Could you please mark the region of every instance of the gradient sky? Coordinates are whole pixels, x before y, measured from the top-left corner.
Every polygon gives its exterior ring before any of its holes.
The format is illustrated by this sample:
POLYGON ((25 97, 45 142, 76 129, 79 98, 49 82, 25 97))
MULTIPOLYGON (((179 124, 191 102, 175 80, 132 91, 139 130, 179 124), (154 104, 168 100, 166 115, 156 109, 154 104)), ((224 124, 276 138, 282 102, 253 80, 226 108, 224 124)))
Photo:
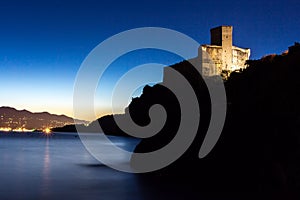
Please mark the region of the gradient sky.
MULTIPOLYGON (((257 59, 264 55, 274 53, 280 54, 295 42, 300 40, 300 4, 298 0, 289 0, 285 1, 269 0, 249 1, 215 0, 203 1, 197 0, 173 1, 151 0, 119 1, 109 0, 61 1, 57 0, 47 1, 8 1, 0 3, 0 78, 1 82, 0 89, 1 93, 0 106, 10 106, 20 109, 25 109, 36 112, 47 111, 51 113, 72 115, 73 87, 77 72, 82 62, 89 52, 101 42, 111 36, 123 31, 134 28, 152 26, 170 28, 188 35, 202 44, 208 44, 210 40, 209 29, 221 25, 234 25, 234 45, 251 48, 252 54, 250 59, 257 59)), ((147 50, 143 52, 134 52, 127 57, 118 59, 107 73, 103 84, 107 85, 106 90, 110 91, 114 82, 125 72, 136 65, 151 62, 156 62, 168 65, 180 61, 180 57, 164 52, 147 50)), ((104 92, 100 95, 96 95, 99 100, 97 110, 99 115, 109 113, 104 92)), ((161 74, 153 74, 153 75, 161 78, 161 74)))

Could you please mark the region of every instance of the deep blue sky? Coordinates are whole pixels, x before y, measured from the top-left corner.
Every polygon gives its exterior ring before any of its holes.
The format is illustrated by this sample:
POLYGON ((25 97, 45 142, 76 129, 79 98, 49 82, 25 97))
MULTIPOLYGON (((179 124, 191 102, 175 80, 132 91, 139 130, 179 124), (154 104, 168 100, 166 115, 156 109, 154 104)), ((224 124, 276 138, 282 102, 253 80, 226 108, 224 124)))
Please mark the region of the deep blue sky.
MULTIPOLYGON (((279 1, 275 0, 246 1, 242 0, 236 1, 211 0, 207 1, 194 0, 178 1, 146 0, 124 1, 105 0, 65 1, 54 0, 50 1, 10 1, 0 1, 0 69, 1 91, 0 106, 11 106, 21 109, 27 109, 33 111, 48 111, 54 113, 72 115, 72 98, 73 86, 77 71, 82 61, 92 49, 102 41, 119 32, 134 28, 152 26, 170 28, 181 32, 195 39, 201 44, 210 43, 209 28, 221 25, 234 25, 234 45, 251 48, 252 52, 251 59, 257 59, 264 55, 274 53, 280 53, 284 51, 296 41, 300 41, 300 4, 298 0, 279 1)), ((136 55, 138 62, 134 64, 153 61, 170 64, 179 60, 176 56, 160 56, 155 52, 152 57, 150 51, 144 55, 140 54, 136 55)), ((133 57, 125 62, 116 62, 114 69, 107 75, 113 79, 117 79, 115 73, 124 68, 123 63, 127 64, 126 69, 130 68, 133 57)), ((104 105, 103 109, 99 104, 99 115, 109 112, 104 105)), ((106 84, 110 83, 109 77, 106 84)))

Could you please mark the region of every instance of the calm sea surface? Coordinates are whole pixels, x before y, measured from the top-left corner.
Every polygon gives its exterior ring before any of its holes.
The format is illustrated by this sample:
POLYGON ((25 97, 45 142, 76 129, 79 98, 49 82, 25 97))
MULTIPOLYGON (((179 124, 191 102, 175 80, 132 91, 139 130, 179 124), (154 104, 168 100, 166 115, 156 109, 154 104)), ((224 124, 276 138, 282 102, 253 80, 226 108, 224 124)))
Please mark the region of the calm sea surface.
MULTIPOLYGON (((24 134, 4 133, 0 133, 0 199, 83 199, 142 199, 134 174, 131 174, 119 172, 102 165, 89 154, 82 144, 79 138, 75 134, 55 134, 51 137, 47 137, 37 133, 24 134)), ((112 141, 128 149, 133 149, 138 141, 125 138, 112 137, 112 141)))
MULTIPOLYGON (((0 133, 0 200, 13 199, 74 199, 114 199, 121 200, 126 199, 130 200, 141 199, 195 199, 187 197, 190 195, 199 199, 212 199, 203 196, 201 197, 189 190, 185 191, 180 187, 174 188, 169 184, 161 183, 158 181, 141 181, 140 175, 125 173, 111 169, 102 164, 91 156, 85 148, 76 133, 55 134, 49 138, 38 133, 25 133, 21 134, 9 133, 0 133)), ((139 141, 134 139, 118 137, 111 137, 111 140, 116 144, 127 150, 133 149, 139 141)))

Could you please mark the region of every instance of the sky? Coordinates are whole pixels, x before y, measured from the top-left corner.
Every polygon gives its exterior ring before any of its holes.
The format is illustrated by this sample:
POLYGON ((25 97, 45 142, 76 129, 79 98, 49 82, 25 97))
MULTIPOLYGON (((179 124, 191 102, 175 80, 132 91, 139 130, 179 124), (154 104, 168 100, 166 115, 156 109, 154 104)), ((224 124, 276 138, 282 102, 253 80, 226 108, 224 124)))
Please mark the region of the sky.
MULTIPOLYGON (((298 0, 274 1, 266 0, 252 1, 246 0, 232 1, 212 0, 208 1, 192 0, 179 1, 175 0, 171 1, 156 0, 148 1, 144 0, 122 1, 107 0, 63 1, 56 0, 48 1, 20 1, 0 1, 0 92, 0 106, 10 106, 19 109, 25 109, 35 112, 47 111, 56 114, 73 115, 73 88, 77 73, 84 59, 98 44, 110 37, 123 31, 141 27, 162 27, 172 29, 183 33, 194 39, 201 44, 210 44, 210 29, 220 25, 230 25, 234 26, 233 35, 233 43, 237 46, 251 48, 251 59, 257 59, 268 54, 280 54, 300 39, 300 4, 298 0)), ((97 114, 99 116, 110 113, 107 95, 112 90, 113 86, 123 73, 138 65, 153 62, 169 65, 181 61, 180 57, 170 53, 151 50, 140 50, 121 57, 112 64, 99 84, 103 84, 105 88, 95 92, 95 98, 97 114)), ((154 73, 148 75, 161 80, 162 74, 154 73)), ((139 89, 134 95, 139 94, 139 89)))

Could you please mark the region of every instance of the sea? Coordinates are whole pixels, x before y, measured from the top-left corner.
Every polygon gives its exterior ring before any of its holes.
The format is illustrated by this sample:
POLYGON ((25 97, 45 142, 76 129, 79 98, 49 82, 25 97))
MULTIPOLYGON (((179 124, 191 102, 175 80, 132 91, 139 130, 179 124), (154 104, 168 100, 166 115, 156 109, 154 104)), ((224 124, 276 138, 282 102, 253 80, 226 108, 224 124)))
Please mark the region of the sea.
MULTIPOLYGON (((201 188, 194 189, 184 188, 161 182, 157 179, 154 181, 147 178, 142 178, 140 174, 135 174, 117 171, 106 166, 92 156, 87 150, 76 133, 54 133, 47 135, 40 133, 14 133, 0 132, 0 200, 21 199, 30 200, 41 199, 45 200, 66 199, 70 199, 74 200, 81 199, 119 200, 168 199, 215 199, 211 194, 205 195, 200 192, 201 188)), ((110 136, 112 142, 129 151, 133 150, 140 140, 131 138, 110 136)), ((107 154, 108 158, 114 155, 107 154)), ((129 160, 124 160, 121 162, 129 162, 129 160)))

